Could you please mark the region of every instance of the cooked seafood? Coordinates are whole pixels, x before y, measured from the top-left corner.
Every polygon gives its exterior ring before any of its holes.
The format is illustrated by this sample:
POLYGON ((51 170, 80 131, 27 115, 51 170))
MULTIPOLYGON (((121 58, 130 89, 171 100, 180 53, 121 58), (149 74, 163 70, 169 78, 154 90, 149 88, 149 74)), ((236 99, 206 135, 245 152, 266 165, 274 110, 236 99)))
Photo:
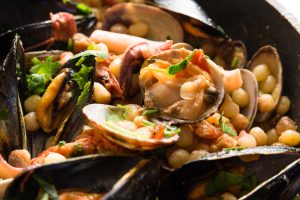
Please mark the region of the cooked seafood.
MULTIPOLYGON (((300 145, 300 136, 296 122, 285 115, 291 103, 287 96, 281 96, 282 84, 282 68, 277 50, 270 46, 263 47, 256 53, 244 69, 247 58, 246 46, 240 41, 230 39, 216 26, 211 24, 206 14, 199 9, 193 1, 187 1, 184 8, 174 7, 179 1, 168 6, 168 0, 154 2, 161 8, 141 4, 108 2, 104 5, 115 4, 104 12, 103 21, 97 24, 98 29, 88 36, 96 23, 94 16, 76 17, 67 13, 51 14, 51 21, 30 25, 10 31, 0 36, 7 43, 11 34, 20 33, 26 49, 43 49, 43 51, 23 52, 21 41, 17 36, 0 73, 0 91, 6 95, 0 103, 0 126, 7 134, 0 133, 0 178, 15 178, 4 197, 28 198, 45 197, 47 191, 36 183, 50 183, 59 189, 60 198, 86 197, 108 199, 156 199, 159 177, 166 178, 160 190, 160 199, 187 199, 252 197, 265 194, 257 191, 268 190, 263 181, 271 183, 274 176, 282 169, 299 157, 299 149, 291 147, 300 145), (143 161, 126 175, 113 187, 114 183, 139 161, 148 156, 162 158, 162 166, 167 170, 160 174, 160 163, 155 159, 143 161), (12 108, 11 119, 1 120, 4 108, 12 108), (170 191, 178 190, 181 195, 173 197, 170 191), (32 29, 37 31, 39 37, 31 36, 32 29), (112 179, 107 186, 103 177, 112 179), (15 132, 10 130, 14 124, 18 125, 15 132), (274 165, 271 169, 266 169, 266 163, 274 165), (144 192, 132 194, 133 189, 144 192), (190 3, 191 7, 188 13, 186 8, 190 3), (84 158, 71 159, 80 156, 89 156, 84 158), (94 184, 87 184, 96 179, 94 184), (36 175, 43 178, 37 180, 36 175)), ((78 5, 68 0, 67 5, 78 5)), ((286 192, 289 188, 281 190, 286 192)))
POLYGON ((150 159, 144 160, 140 157, 104 157, 97 155, 71 160, 61 163, 50 165, 28 170, 28 171, 17 178, 15 180, 8 188, 4 196, 4 199, 34 199, 43 196, 49 196, 58 199, 58 192, 59 194, 59 199, 61 199, 63 194, 74 192, 97 193, 102 195, 101 199, 155 199, 158 188, 157 182, 159 179, 160 170, 158 161, 154 159, 150 159), (47 186, 52 187, 51 191, 47 190, 47 186))

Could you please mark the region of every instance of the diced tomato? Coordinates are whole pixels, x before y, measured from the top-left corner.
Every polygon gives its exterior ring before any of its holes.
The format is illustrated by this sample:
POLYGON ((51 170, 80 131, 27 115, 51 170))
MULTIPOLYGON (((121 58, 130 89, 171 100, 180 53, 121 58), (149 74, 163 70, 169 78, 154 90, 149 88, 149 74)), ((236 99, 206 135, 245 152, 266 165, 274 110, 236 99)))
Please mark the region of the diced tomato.
POLYGON ((205 55, 202 49, 197 49, 195 50, 194 51, 194 55, 191 61, 194 64, 198 66, 209 73, 209 69, 205 58, 205 55))
POLYGON ((186 69, 184 69, 179 72, 175 74, 175 77, 178 78, 188 78, 190 76, 186 69))
POLYGON ((164 135, 164 127, 162 125, 158 125, 158 127, 157 131, 154 136, 153 138, 157 140, 159 140, 163 139, 164 135))

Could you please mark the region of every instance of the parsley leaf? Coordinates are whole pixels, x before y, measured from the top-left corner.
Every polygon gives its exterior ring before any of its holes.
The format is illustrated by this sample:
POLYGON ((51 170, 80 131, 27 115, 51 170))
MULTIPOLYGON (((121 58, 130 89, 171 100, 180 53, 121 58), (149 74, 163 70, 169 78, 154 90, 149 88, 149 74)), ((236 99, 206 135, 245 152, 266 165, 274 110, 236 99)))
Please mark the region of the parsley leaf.
POLYGON ((238 136, 237 135, 232 128, 233 127, 228 126, 227 124, 222 121, 223 113, 222 113, 219 119, 219 126, 221 130, 225 133, 234 137, 238 136))
POLYGON ((77 104, 82 104, 80 103, 86 101, 89 96, 90 89, 91 83, 89 80, 84 86, 84 88, 79 97, 78 96, 77 104))
POLYGON ((170 75, 174 75, 182 70, 187 66, 188 62, 189 61, 191 60, 194 54, 194 51, 192 51, 192 53, 188 56, 185 58, 180 62, 176 64, 172 65, 167 68, 167 73, 170 75))
POLYGON ((40 177, 36 175, 33 175, 33 177, 37 182, 41 188, 45 193, 49 194, 50 198, 53 200, 59 200, 58 194, 54 185, 48 183, 40 177))
POLYGON ((56 61, 53 61, 53 56, 48 56, 45 61, 42 61, 35 57, 30 61, 34 64, 33 65, 29 72, 31 73, 26 76, 26 77, 28 88, 28 95, 37 94, 39 95, 45 91, 45 87, 48 82, 52 80, 52 78, 60 67, 60 63, 56 61))
POLYGON ((107 59, 108 56, 107 53, 103 52, 104 51, 94 50, 88 50, 84 51, 73 56, 70 60, 72 60, 80 57, 84 57, 91 56, 98 57, 102 59, 107 59))
POLYGON ((158 110, 156 109, 147 109, 143 111, 142 115, 151 115, 158 112, 158 110))
POLYGON ((83 3, 78 3, 76 6, 76 13, 80 15, 80 14, 83 15, 88 15, 92 13, 92 9, 83 3))
POLYGON ((76 73, 72 74, 72 79, 76 81, 78 85, 80 90, 84 89, 84 87, 88 81, 89 77, 89 73, 93 70, 93 67, 87 67, 86 65, 82 64, 80 70, 76 73))

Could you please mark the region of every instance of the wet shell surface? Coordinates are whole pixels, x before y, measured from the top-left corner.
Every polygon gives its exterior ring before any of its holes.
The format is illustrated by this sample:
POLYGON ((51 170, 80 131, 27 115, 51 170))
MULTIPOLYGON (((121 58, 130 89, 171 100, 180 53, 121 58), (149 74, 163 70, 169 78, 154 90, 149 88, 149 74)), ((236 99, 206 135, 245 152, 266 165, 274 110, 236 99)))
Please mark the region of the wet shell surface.
POLYGON ((149 150, 153 149, 174 143, 179 139, 178 135, 176 134, 169 138, 164 138, 159 140, 150 138, 142 138, 136 133, 130 132, 132 131, 121 129, 123 130, 118 130, 108 125, 107 120, 107 116, 120 108, 113 106, 101 104, 91 104, 83 107, 83 112, 94 127, 95 128, 102 132, 105 137, 114 142, 124 147, 129 149, 142 150, 149 150))
MULTIPOLYGON (((274 47, 267 45, 268 46, 261 47, 253 56, 249 62, 247 66, 247 68, 251 71, 257 66, 263 64, 267 65, 270 72, 270 75, 274 76, 277 82, 276 86, 272 92, 272 96, 275 104, 276 105, 278 104, 281 95, 282 89, 282 65, 277 51, 274 47)), ((262 122, 268 120, 272 113, 272 111, 266 112, 260 112, 258 111, 255 121, 260 122, 262 122)), ((261 91, 261 88, 259 84, 259 91, 261 91)), ((276 106, 273 108, 275 109, 277 107, 276 106)))

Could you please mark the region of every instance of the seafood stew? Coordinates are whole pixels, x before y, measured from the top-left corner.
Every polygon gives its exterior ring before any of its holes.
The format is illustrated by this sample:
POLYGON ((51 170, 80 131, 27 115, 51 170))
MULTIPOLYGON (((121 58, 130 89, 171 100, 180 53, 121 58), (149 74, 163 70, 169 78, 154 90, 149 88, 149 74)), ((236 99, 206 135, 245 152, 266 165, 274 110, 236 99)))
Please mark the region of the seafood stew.
MULTIPOLYGON (((204 165, 206 159, 212 163, 215 178, 232 172, 230 168, 219 167, 240 157, 243 163, 263 163, 265 158, 272 160, 277 171, 262 180, 267 182, 288 164, 297 159, 300 140, 295 114, 297 105, 294 101, 295 94, 290 94, 290 88, 286 89, 284 75, 288 71, 294 69, 287 68, 278 47, 268 43, 256 48, 256 53, 241 41, 231 39, 225 34, 220 34, 220 28, 214 24, 201 21, 201 17, 187 14, 185 9, 181 12, 158 1, 151 1, 151 6, 142 4, 106 2, 102 5, 91 5, 95 15, 88 14, 79 18, 63 12, 50 15, 51 21, 24 26, 0 35, 0 41, 5 41, 15 33, 20 33, 20 37, 14 37, 11 50, 1 68, 3 77, 10 70, 13 81, 11 85, 6 85, 3 78, 0 82, 1 86, 6 90, 12 87, 18 90, 8 98, 17 102, 18 107, 17 111, 11 111, 15 106, 9 103, 2 105, 3 124, 0 129, 9 136, 0 138, 5 149, 0 158, 1 178, 13 178, 31 168, 58 162, 57 166, 65 167, 64 163, 70 158, 93 154, 123 156, 141 155, 146 157, 150 155, 162 160, 162 167, 166 170, 162 188, 177 173, 186 173, 186 168, 204 165), (165 28, 161 38, 153 37, 161 34, 152 31, 161 29, 163 25, 154 23, 144 14, 137 11, 141 9, 146 13, 154 13, 169 24, 171 18, 175 23, 165 28), (18 138, 12 136, 9 125, 14 120, 4 117, 12 113, 19 112, 20 131, 16 133, 18 138), (28 40, 25 35, 30 35, 31 28, 44 37, 40 40, 28 40), (281 156, 288 158, 291 150, 294 154, 289 161, 276 163, 281 156), (112 17, 117 13, 121 18, 112 17)), ((245 195, 260 195, 259 190, 255 193, 250 193, 258 184, 253 182, 252 186, 244 190, 233 191, 223 187, 216 192, 188 198, 206 198, 241 197, 245 195)), ((74 6, 78 8, 81 3, 67 1, 65 6, 74 6)), ((200 12, 204 17, 209 18, 206 13, 200 12)), ((266 169, 262 169, 258 174, 263 174, 266 169)), ((291 168, 297 170, 297 164, 291 168)), ((238 176, 249 176, 243 173, 238 176)), ((158 194, 151 194, 153 198, 158 194)))

